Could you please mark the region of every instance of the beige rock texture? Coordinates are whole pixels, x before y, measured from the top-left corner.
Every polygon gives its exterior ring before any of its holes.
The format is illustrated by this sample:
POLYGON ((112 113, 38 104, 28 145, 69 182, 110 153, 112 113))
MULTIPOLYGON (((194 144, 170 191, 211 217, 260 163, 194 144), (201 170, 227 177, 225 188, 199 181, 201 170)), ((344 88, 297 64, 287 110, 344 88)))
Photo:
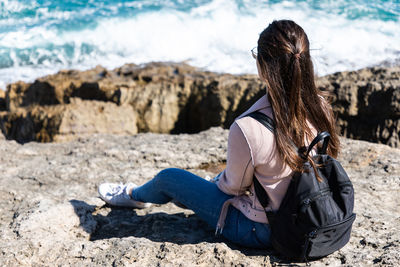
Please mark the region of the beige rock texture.
MULTIPOLYGON (((196 133, 214 126, 229 128, 234 119, 266 92, 265 85, 254 75, 235 75, 216 73, 201 70, 183 63, 172 63, 155 62, 142 65, 128 64, 113 70, 108 70, 99 66, 87 71, 65 70, 53 75, 42 77, 31 83, 18 82, 8 85, 5 95, 0 95, 0 123, 3 134, 9 139, 14 139, 21 143, 32 141, 46 142, 71 140, 79 136, 97 133, 128 134, 135 132, 133 128, 97 127, 93 124, 107 125, 109 116, 96 116, 98 106, 93 101, 102 102, 108 112, 115 112, 114 119, 125 126, 135 122, 138 132, 171 133, 196 133), (49 117, 54 118, 53 110, 72 110, 71 102, 81 99, 79 116, 70 116, 70 124, 80 124, 80 130, 74 134, 65 134, 61 123, 49 122, 49 117), (134 114, 116 118, 122 114, 129 114, 127 106, 131 106, 134 114), (132 117, 136 117, 134 121, 130 121, 132 117), (89 121, 96 118, 96 122, 89 121)), ((400 147, 400 67, 374 67, 357 71, 337 73, 317 79, 318 88, 332 93, 333 106, 338 118, 337 122, 343 136, 385 144, 395 147, 400 147)), ((59 115, 65 119, 67 115, 59 115)))
POLYGON ((16 108, 11 112, 0 112, 0 116, 3 116, 3 129, 5 129, 6 136, 12 136, 17 142, 24 143, 28 141, 39 140, 43 142, 58 142, 71 140, 80 137, 88 136, 98 133, 105 133, 125 135, 132 135, 137 133, 136 115, 131 105, 118 105, 101 101, 89 100, 84 101, 79 98, 70 98, 70 103, 61 105, 47 105, 43 106, 37 105, 31 105, 26 108, 16 108))
MULTIPOLYGON (((258 250, 242 248, 214 235, 214 231, 189 210, 180 208, 171 203, 166 205, 157 205, 141 210, 109 207, 97 197, 97 186, 103 182, 133 182, 141 184, 150 179, 161 170, 168 167, 184 168, 201 176, 212 176, 225 167, 228 131, 216 127, 200 133, 172 135, 145 133, 129 136, 99 134, 69 142, 57 143, 42 143, 32 142, 21 145, 14 141, 0 140, 0 230, 2 242, 0 242, 0 266, 208 266, 281 266, 286 264, 271 250, 258 250)), ((350 241, 344 248, 320 260, 311 262, 311 266, 400 266, 400 233, 397 228, 400 224, 399 200, 400 186, 400 150, 388 146, 342 138, 342 151, 340 159, 355 187, 355 212, 357 216, 350 241)), ((304 264, 288 263, 292 266, 304 266, 304 264)))
MULTIPOLYGON (((222 125, 227 128, 239 114, 246 110, 251 104, 265 92, 265 88, 255 75, 246 75, 236 76, 228 74, 219 74, 200 70, 183 63, 150 63, 142 66, 128 64, 111 71, 99 67, 83 72, 71 70, 64 71, 38 79, 33 83, 18 82, 8 85, 4 101, 5 105, 4 111, 0 116, 0 120, 3 124, 3 131, 8 138, 18 140, 18 142, 39 141, 44 142, 57 139, 52 137, 60 131, 59 125, 44 124, 35 120, 33 129, 29 134, 33 138, 16 138, 14 128, 26 128, 23 124, 29 123, 22 119, 21 110, 29 110, 33 106, 66 106, 74 99, 101 101, 106 105, 126 106, 130 105, 133 109, 138 132, 173 133, 178 133, 182 132, 191 133, 222 125), (38 133, 44 128, 50 134, 50 138, 42 138, 38 133)), ((84 119, 84 112, 78 119, 84 119)), ((102 133, 111 133, 106 130, 102 133)))
POLYGON ((320 88, 327 90, 333 93, 333 107, 338 117, 337 122, 342 135, 354 139, 360 139, 374 142, 387 144, 393 147, 400 147, 400 67, 393 67, 387 68, 376 67, 363 69, 358 71, 344 72, 337 73, 323 77, 318 80, 320 88))

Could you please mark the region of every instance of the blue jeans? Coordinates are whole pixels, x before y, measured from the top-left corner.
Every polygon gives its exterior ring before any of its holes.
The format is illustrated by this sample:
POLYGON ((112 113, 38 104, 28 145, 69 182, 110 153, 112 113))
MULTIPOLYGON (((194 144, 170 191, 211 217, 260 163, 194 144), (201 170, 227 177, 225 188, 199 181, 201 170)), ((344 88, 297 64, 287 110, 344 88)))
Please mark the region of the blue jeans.
MULTIPOLYGON (((233 197, 224 193, 213 183, 182 169, 169 168, 160 172, 150 181, 132 191, 132 198, 138 201, 159 204, 164 204, 174 200, 182 204, 193 211, 202 219, 207 222, 210 226, 215 228, 217 224, 222 206, 225 201, 233 197)), ((270 247, 270 229, 269 225, 252 221, 245 216, 238 210, 230 205, 227 215, 222 235, 227 239, 234 243, 247 247, 256 248, 263 248, 270 247)))

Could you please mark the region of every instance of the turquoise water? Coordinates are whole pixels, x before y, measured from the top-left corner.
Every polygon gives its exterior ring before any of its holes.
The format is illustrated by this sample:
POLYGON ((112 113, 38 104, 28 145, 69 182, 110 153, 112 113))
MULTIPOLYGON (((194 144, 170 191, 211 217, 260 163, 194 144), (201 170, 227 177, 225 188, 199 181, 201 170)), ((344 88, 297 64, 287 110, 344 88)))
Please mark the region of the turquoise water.
POLYGON ((128 62, 141 63, 152 61, 186 61, 193 65, 214 71, 236 73, 256 73, 254 62, 249 55, 249 49, 255 46, 259 34, 273 19, 293 19, 305 29, 309 36, 313 49, 313 56, 317 71, 321 75, 337 71, 355 69, 380 63, 384 61, 392 62, 400 59, 400 1, 332 0, 313 1, 309 0, 285 1, 204 0, 188 1, 169 0, 155 1, 142 0, 136 1, 98 1, 0 0, 0 88, 4 88, 6 83, 18 80, 30 81, 42 75, 52 73, 64 68, 87 69, 100 64, 106 67, 113 68, 128 62))

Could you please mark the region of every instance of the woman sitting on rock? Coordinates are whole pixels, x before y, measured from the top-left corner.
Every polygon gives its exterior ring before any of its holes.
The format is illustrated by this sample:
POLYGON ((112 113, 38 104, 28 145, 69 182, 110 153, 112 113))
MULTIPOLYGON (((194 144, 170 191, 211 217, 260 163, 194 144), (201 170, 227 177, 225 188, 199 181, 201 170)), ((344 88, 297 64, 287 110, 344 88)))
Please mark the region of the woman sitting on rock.
POLYGON ((256 60, 259 76, 267 85, 266 95, 262 97, 248 110, 238 117, 231 126, 229 131, 227 164, 226 169, 210 182, 182 169, 166 169, 157 174, 153 179, 141 186, 130 183, 124 185, 107 183, 101 184, 98 191, 104 201, 115 206, 138 208, 148 207, 149 203, 163 204, 174 200, 193 210, 196 214, 229 240, 243 246, 257 248, 264 248, 270 245, 270 229, 266 215, 254 192, 253 175, 260 181, 270 198, 269 209, 277 210, 286 192, 292 175, 294 171, 301 171, 304 161, 293 146, 304 147, 313 139, 318 131, 328 131, 331 135, 328 152, 333 157, 338 156, 339 140, 336 133, 334 117, 331 108, 324 99, 321 92, 315 87, 313 66, 310 56, 308 39, 303 29, 291 20, 282 20, 271 23, 260 35, 257 48, 251 51, 256 60), (257 111, 272 117, 275 123, 275 134, 253 118, 245 115, 257 111))

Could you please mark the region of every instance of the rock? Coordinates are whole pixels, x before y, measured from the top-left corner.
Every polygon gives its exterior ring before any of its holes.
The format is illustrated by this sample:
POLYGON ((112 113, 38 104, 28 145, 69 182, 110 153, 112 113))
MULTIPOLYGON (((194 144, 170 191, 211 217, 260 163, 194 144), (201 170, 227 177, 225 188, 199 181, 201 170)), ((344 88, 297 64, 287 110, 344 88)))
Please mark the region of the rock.
MULTIPOLYGON (((98 134, 70 142, 45 144, 33 142, 21 145, 13 141, 0 140, 0 231, 2 235, 0 246, 0 266, 70 265, 77 266, 95 265, 142 266, 267 266, 279 264, 279 259, 271 250, 258 250, 241 248, 219 237, 214 237, 214 231, 189 210, 181 209, 173 204, 155 205, 147 209, 139 210, 112 208, 97 198, 97 186, 104 181, 143 183, 165 168, 174 167, 184 168, 201 176, 214 176, 224 164, 226 157, 228 131, 221 128, 213 128, 198 134, 163 135, 150 133, 125 136, 98 134)), ((400 262, 399 204, 400 182, 400 150, 381 145, 341 138, 342 150, 340 158, 355 187, 355 211, 357 215, 350 241, 343 249, 315 262, 311 265, 330 265, 367 266, 372 264, 397 266, 400 262)))
POLYGON ((355 139, 360 139, 380 143, 387 144, 393 147, 400 147, 400 67, 383 68, 379 67, 374 67, 356 71, 336 73, 319 79, 319 88, 328 90, 333 93, 333 100, 332 105, 338 117, 337 121, 342 135, 355 139))
POLYGON ((107 97, 112 98, 112 93, 108 92, 106 86, 100 91, 98 82, 107 76, 107 70, 99 66, 93 69, 85 71, 67 70, 60 71, 59 73, 39 78, 33 83, 16 82, 7 86, 6 99, 7 110, 12 111, 20 107, 27 107, 31 105, 47 105, 68 104, 71 97, 78 97, 84 99, 106 101, 107 97))
MULTIPOLYGON (((229 127, 233 120, 244 111, 265 92, 265 88, 255 75, 247 75, 237 76, 226 74, 218 74, 199 70, 186 64, 166 63, 151 63, 141 66, 127 64, 114 70, 109 71, 99 66, 94 69, 82 72, 71 70, 64 71, 38 79, 32 84, 20 82, 8 85, 5 99, 8 113, 25 115, 20 109, 26 110, 33 106, 60 106, 68 105, 72 99, 92 100, 132 106, 136 115, 136 123, 139 132, 173 133, 187 132, 192 133, 207 129, 213 126, 222 126, 229 127)), ((26 127, 41 128, 44 122, 35 120, 35 125, 26 127)), ((58 133, 49 130, 52 134, 48 140, 55 140, 53 136, 58 133)), ((44 141, 48 139, 35 139, 21 140, 24 142, 33 140, 44 141)), ((8 135, 9 130, 4 131, 9 139, 15 137, 8 135)), ((30 123, 22 118, 18 119, 24 123, 30 123)), ((17 115, 9 115, 5 118, 12 116, 17 120, 17 115)))
POLYGON ((50 142, 54 142, 66 141, 98 133, 106 133, 126 135, 137 134, 136 118, 136 114, 130 105, 117 105, 111 102, 89 101, 83 101, 78 98, 70 98, 70 104, 41 106, 37 105, 33 105, 26 108, 17 108, 10 112, 0 112, 3 124, 3 130, 6 134, 8 138, 13 139, 21 143, 32 141, 50 142))
POLYGON ((0 111, 4 111, 7 110, 6 103, 6 94, 4 90, 0 88, 0 111))
MULTIPOLYGON (((19 82, 8 85, 5 97, 0 97, 0 111, 5 109, 0 117, 3 126, 2 130, 9 139, 16 139, 20 142, 35 141, 54 141, 59 133, 56 127, 46 128, 46 116, 39 116, 45 120, 27 120, 24 116, 30 112, 32 106, 52 107, 67 106, 76 98, 84 101, 98 101, 115 104, 119 106, 130 105, 133 109, 138 132, 173 133, 196 133, 214 126, 229 127, 234 119, 265 93, 265 85, 254 75, 235 75, 215 73, 201 70, 183 63, 166 63, 155 62, 143 65, 128 64, 113 70, 108 70, 100 66, 86 71, 67 70, 37 79, 34 83, 19 82), (11 118, 18 123, 23 133, 18 134, 9 128, 11 118), (44 129, 49 137, 43 138, 34 131, 28 129, 44 129)), ((334 110, 338 117, 337 122, 342 135, 352 138, 367 140, 396 147, 400 147, 400 67, 376 67, 349 72, 336 73, 318 79, 318 87, 332 93, 334 110)), ((102 133, 114 133, 102 128, 102 133)), ((53 108, 43 108, 43 113, 53 108)))

